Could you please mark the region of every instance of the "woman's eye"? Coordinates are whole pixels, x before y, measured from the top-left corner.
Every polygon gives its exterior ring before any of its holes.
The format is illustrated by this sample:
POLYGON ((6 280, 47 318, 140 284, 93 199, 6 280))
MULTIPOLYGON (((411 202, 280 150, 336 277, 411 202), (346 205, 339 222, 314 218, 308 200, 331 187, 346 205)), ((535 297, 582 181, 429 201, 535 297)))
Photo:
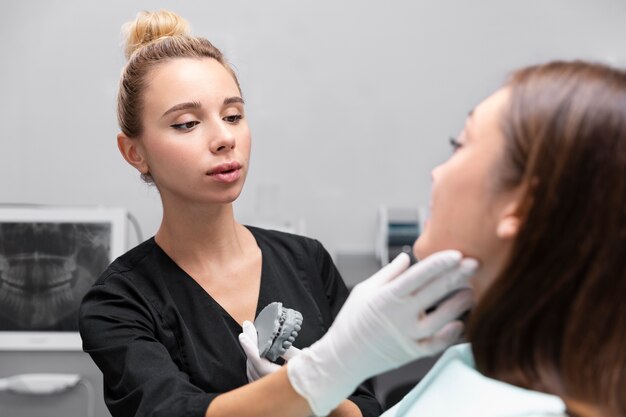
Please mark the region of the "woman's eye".
POLYGON ((243 119, 243 115, 237 114, 235 115, 230 115, 223 118, 223 120, 224 120, 229 123, 236 123, 243 119))
POLYGON ((449 143, 452 148, 453 148, 453 152, 455 152, 463 146, 463 144, 454 137, 450 137, 449 139, 449 143))
POLYGON ((177 130, 185 131, 191 129, 200 123, 197 121, 190 121, 188 122, 176 124, 172 124, 171 127, 177 130))

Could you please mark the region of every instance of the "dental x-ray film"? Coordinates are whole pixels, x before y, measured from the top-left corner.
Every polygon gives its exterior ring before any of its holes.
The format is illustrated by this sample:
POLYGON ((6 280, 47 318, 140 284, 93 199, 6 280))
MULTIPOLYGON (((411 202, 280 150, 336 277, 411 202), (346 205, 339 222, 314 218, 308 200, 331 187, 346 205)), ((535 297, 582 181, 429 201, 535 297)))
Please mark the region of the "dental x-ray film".
POLYGON ((114 258, 123 252, 120 242, 125 231, 123 210, 83 209, 77 210, 23 208, 0 209, 0 340, 0 346, 19 332, 36 332, 39 336, 47 332, 78 332, 78 309, 84 295, 114 258))

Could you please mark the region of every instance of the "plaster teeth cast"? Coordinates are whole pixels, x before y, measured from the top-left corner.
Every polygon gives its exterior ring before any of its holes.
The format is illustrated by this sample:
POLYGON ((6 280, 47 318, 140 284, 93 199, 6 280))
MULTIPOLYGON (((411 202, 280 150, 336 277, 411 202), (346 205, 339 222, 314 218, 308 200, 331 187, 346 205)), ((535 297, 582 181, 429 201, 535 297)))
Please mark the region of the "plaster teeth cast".
POLYGON ((295 310, 283 307, 281 302, 272 302, 263 309, 259 314, 254 323, 258 334, 258 344, 260 356, 272 361, 275 361, 278 357, 282 357, 292 345, 301 329, 303 318, 301 313, 295 310))

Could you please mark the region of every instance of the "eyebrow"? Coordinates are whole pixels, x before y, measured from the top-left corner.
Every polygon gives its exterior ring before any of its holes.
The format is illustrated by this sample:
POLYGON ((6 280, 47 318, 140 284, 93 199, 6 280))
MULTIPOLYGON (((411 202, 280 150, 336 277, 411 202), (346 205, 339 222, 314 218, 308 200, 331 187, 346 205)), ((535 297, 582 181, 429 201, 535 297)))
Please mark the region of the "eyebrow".
POLYGON ((470 138, 469 131, 468 132, 470 123, 473 123, 473 119, 472 117, 474 113, 475 108, 472 108, 468 113, 467 118, 466 118, 463 130, 465 134, 465 137, 470 138))
POLYGON ((232 96, 234 97, 229 97, 225 99, 223 104, 226 105, 232 104, 235 103, 239 103, 244 104, 244 100, 241 97, 237 96, 232 96))
MULTIPOLYGON (((198 109, 202 108, 201 102, 196 101, 191 102, 186 102, 177 104, 165 111, 161 117, 162 118, 171 113, 182 110, 194 109, 198 109)), ((234 96, 232 97, 228 97, 224 100, 223 105, 229 105, 235 103, 244 103, 244 100, 240 97, 234 96)))
POLYGON ((200 102, 195 101, 193 102, 186 102, 177 104, 173 106, 166 111, 165 111, 161 117, 162 118, 171 113, 177 111, 191 109, 198 109, 202 107, 200 103, 200 102))
POLYGON ((465 121, 465 126, 469 125, 471 121, 472 123, 473 121, 473 117, 475 109, 473 107, 468 113, 468 114, 465 121))

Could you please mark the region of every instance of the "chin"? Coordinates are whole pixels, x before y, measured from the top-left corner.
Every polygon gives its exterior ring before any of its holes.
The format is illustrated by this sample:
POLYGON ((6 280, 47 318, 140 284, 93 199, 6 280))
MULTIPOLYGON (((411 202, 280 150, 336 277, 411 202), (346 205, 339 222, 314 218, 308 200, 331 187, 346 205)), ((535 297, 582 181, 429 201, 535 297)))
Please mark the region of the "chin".
POLYGON ((215 199, 214 202, 220 204, 230 204, 234 203, 237 199, 239 197, 240 193, 232 193, 227 195, 223 195, 215 199))
POLYGON ((418 238, 413 245, 413 254, 417 260, 422 260, 434 252, 428 248, 427 238, 425 234, 421 234, 418 238))
POLYGON ((233 203, 240 195, 243 190, 243 182, 240 184, 236 184, 235 186, 225 189, 218 193, 215 197, 216 202, 225 203, 233 203))

